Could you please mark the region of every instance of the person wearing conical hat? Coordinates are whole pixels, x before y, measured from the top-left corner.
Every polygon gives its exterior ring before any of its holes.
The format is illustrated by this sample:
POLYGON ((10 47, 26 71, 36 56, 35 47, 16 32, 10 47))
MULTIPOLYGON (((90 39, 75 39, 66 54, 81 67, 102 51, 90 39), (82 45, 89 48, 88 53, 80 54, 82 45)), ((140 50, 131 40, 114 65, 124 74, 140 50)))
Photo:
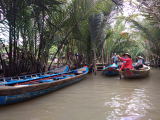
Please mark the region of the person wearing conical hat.
MULTIPOLYGON (((126 62, 127 61, 123 61, 122 66, 121 64, 120 68, 123 67, 124 67, 124 66, 126 62)), ((122 58, 127 59, 125 57, 125 53, 123 53, 122 56, 122 58)))
POLYGON ((142 61, 143 57, 139 56, 137 57, 138 59, 137 65, 134 67, 136 70, 140 70, 138 69, 143 67, 143 59, 142 61))
POLYGON ((125 58, 121 57, 118 55, 118 56, 122 61, 123 59, 123 63, 120 69, 120 72, 124 70, 126 68, 132 69, 132 62, 131 57, 129 53, 126 53, 124 54, 125 58), (125 61, 125 62, 124 63, 124 61, 125 61))

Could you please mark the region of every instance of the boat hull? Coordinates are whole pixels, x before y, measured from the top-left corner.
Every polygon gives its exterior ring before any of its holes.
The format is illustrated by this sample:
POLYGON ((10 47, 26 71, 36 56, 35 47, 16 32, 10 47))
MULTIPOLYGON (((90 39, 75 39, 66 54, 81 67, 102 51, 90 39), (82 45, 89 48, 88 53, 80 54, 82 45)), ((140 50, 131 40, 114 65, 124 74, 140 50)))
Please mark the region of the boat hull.
POLYGON ((103 73, 106 75, 112 76, 119 75, 119 70, 116 69, 111 67, 109 67, 105 69, 104 68, 103 73))
POLYGON ((17 103, 28 100, 32 99, 37 97, 54 91, 67 86, 75 83, 81 80, 85 77, 88 72, 86 72, 86 73, 69 78, 56 81, 49 83, 45 83, 37 85, 36 84, 34 85, 29 86, 17 87, 10 88, 0 89, 0 103, 1 107, 3 105, 7 105, 17 103))
POLYGON ((131 70, 128 68, 123 71, 122 74, 124 77, 124 78, 135 79, 139 78, 143 78, 149 75, 150 71, 150 70, 149 66, 148 69, 138 70, 131 70))

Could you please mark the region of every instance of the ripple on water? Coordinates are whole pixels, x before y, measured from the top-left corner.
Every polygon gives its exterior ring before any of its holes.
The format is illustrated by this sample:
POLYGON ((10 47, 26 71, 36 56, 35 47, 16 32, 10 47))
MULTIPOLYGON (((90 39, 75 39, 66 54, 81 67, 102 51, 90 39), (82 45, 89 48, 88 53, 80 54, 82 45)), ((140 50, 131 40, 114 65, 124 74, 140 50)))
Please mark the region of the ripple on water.
MULTIPOLYGON (((127 91, 119 92, 113 94, 118 94, 113 97, 111 97, 108 101, 104 103, 104 107, 107 107, 108 113, 109 114, 104 113, 109 117, 105 117, 108 119, 129 120, 135 119, 139 119, 144 116, 146 116, 148 112, 146 111, 149 110, 154 109, 154 107, 151 101, 149 100, 148 99, 149 96, 147 94, 145 89, 144 88, 140 89, 133 89, 133 90, 131 93, 129 90, 129 95, 127 91), (125 116, 127 117, 124 117, 125 116)), ((128 88, 129 89, 131 90, 132 89, 128 88)), ((114 93, 110 93, 112 94, 114 93)))

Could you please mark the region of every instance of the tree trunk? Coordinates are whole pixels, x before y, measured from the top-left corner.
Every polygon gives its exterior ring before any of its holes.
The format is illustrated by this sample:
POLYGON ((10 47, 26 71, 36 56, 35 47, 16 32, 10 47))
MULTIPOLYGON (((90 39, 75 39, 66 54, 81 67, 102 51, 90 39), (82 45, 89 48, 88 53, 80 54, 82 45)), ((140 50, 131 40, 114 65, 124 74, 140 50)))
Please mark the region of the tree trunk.
POLYGON ((104 63, 104 45, 102 48, 102 62, 103 70, 105 68, 104 63))
POLYGON ((96 60, 96 46, 94 46, 94 75, 97 75, 97 71, 96 60))
POLYGON ((109 56, 108 60, 109 58, 109 66, 111 64, 110 53, 109 56))
POLYGON ((14 44, 14 56, 13 54, 14 58, 15 65, 16 63, 16 37, 15 32, 16 34, 16 27, 15 29, 16 25, 16 15, 15 11, 16 7, 15 9, 16 5, 16 1, 14 0, 14 18, 13 27, 14 29, 13 30, 14 44))
POLYGON ((10 26, 9 35, 9 76, 13 75, 12 74, 12 26, 10 22, 9 28, 10 26))
POLYGON ((106 65, 108 65, 108 57, 107 48, 107 44, 106 46, 106 65))

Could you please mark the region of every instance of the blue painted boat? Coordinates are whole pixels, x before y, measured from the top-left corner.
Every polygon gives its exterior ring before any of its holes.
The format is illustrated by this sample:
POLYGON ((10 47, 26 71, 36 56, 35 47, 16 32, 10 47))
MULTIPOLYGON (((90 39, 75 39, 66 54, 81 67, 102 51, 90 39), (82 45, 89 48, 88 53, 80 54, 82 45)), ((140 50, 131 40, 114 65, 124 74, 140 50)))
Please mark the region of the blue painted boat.
POLYGON ((45 94, 52 92, 56 90, 67 86, 77 82, 81 80, 85 77, 89 70, 87 66, 85 66, 79 69, 74 70, 67 72, 62 72, 64 73, 54 75, 53 77, 48 79, 35 81, 36 82, 28 83, 19 84, 15 86, 13 85, 15 84, 3 85, 5 86, 0 86, 0 106, 5 105, 17 103, 28 100, 32 99, 45 94))
POLYGON ((54 76, 58 74, 61 74, 67 72, 69 68, 70 67, 66 65, 66 66, 61 67, 54 70, 48 71, 49 72, 39 73, 26 75, 13 77, 7 78, 1 78, 0 81, 0 86, 5 85, 12 85, 21 83, 28 82, 32 81, 39 80, 47 79, 54 76))
POLYGON ((111 65, 110 65, 103 69, 103 73, 106 75, 112 76, 117 75, 119 75, 119 71, 118 66, 119 65, 113 64, 111 65))

